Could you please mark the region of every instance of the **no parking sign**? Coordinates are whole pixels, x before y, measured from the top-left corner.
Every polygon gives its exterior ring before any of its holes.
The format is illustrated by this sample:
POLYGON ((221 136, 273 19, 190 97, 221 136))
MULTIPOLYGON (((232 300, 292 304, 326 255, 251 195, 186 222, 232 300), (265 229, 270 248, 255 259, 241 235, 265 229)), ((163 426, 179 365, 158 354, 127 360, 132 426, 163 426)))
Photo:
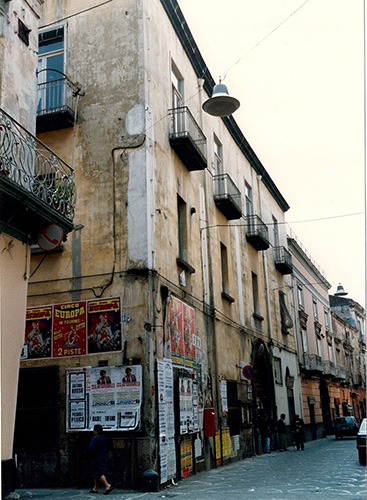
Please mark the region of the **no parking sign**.
POLYGON ((250 381, 252 379, 253 371, 253 367, 251 364, 243 363, 241 361, 241 380, 246 380, 250 381))

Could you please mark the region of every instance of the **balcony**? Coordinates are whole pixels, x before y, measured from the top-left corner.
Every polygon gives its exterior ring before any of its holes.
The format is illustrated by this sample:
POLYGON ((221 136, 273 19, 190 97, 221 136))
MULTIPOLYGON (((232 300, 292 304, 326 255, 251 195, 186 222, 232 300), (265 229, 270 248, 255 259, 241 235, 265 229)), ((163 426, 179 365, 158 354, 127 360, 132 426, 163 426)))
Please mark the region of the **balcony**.
POLYGON ((47 147, 0 108, 0 222, 2 230, 29 244, 37 242, 37 238, 40 231, 50 224, 59 224, 66 235, 73 227, 74 210, 76 201, 76 192, 73 170, 47 147))
POLYGON ((284 246, 274 247, 274 258, 275 268, 283 275, 292 274, 292 258, 290 253, 284 246))
POLYGON ((38 84, 38 97, 37 120, 37 133, 41 133, 65 128, 72 127, 74 122, 74 96, 72 86, 66 78, 54 80, 38 84))
POLYGON ((246 216, 246 239, 257 251, 269 249, 268 228, 257 215, 246 216))
POLYGON ((323 361, 321 357, 315 354, 309 354, 305 353, 304 356, 304 370, 314 372, 318 372, 323 373, 324 369, 323 361))
POLYGON ((240 219, 242 215, 241 202, 241 194, 234 182, 228 174, 221 174, 213 177, 214 183, 214 202, 218 208, 228 220, 240 219))
POLYGON ((329 361, 324 361, 323 364, 323 368, 324 368, 323 372, 325 376, 332 377, 334 377, 336 373, 336 370, 335 365, 333 362, 329 361))
POLYGON ((187 107, 181 107, 168 110, 171 117, 171 129, 169 139, 171 146, 189 171, 204 170, 207 166, 206 138, 191 113, 187 107))
POLYGON ((335 378, 339 380, 345 380, 346 378, 346 372, 344 368, 340 366, 336 365, 335 368, 335 378))

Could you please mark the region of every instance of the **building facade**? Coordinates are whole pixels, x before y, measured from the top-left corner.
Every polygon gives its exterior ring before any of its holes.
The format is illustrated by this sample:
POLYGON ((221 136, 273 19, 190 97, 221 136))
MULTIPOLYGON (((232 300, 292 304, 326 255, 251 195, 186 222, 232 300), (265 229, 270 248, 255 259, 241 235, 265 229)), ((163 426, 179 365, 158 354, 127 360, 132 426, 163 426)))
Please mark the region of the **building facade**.
POLYGON ((52 174, 56 180, 64 175, 64 183, 74 187, 73 175, 69 166, 35 137, 36 113, 36 79, 38 40, 38 27, 42 2, 37 0, 32 1, 14 0, 10 2, 0 1, 0 59, 1 63, 0 86, 0 201, 1 249, 0 253, 1 313, 1 445, 2 471, 2 499, 15 487, 15 468, 13 444, 20 356, 24 342, 24 324, 26 313, 28 284, 30 277, 31 245, 38 242, 42 234, 57 229, 60 238, 65 238, 72 227, 72 201, 67 199, 63 208, 55 203, 52 207, 48 200, 55 194, 55 187, 45 187, 44 181, 52 174), (65 210, 66 204, 70 211, 65 210))
POLYGON ((366 362, 365 311, 363 307, 355 301, 344 296, 329 295, 332 314, 332 322, 335 340, 337 371, 340 377, 339 390, 334 400, 335 416, 341 416, 350 415, 355 416, 359 421, 366 416, 366 362))
POLYGON ((346 415, 353 415, 359 420, 365 416, 365 312, 361 306, 352 300, 327 294, 330 286, 323 272, 315 262, 294 233, 290 232, 288 242, 293 264, 294 323, 296 331, 301 382, 303 415, 305 423, 305 435, 307 440, 320 438, 334 433, 333 422, 336 417, 346 415))
POLYGON ((43 6, 39 34, 37 137, 73 165, 78 192, 73 232, 66 242, 52 252, 33 247, 23 357, 21 365, 15 440, 19 477, 24 485, 84 485, 90 479, 86 465, 88 444, 94 423, 101 423, 108 431, 113 444, 111 463, 115 483, 138 487, 144 470, 156 469, 161 485, 173 478, 183 478, 195 471, 262 452, 260 419, 286 412, 288 422, 302 407, 291 285, 292 262, 283 221, 289 206, 232 117, 217 118, 204 113, 201 104, 210 96, 214 82, 176 1, 117 0, 109 3, 86 0, 82 2, 47 0, 43 6), (24 430, 24 422, 32 422, 32 434, 24 430))

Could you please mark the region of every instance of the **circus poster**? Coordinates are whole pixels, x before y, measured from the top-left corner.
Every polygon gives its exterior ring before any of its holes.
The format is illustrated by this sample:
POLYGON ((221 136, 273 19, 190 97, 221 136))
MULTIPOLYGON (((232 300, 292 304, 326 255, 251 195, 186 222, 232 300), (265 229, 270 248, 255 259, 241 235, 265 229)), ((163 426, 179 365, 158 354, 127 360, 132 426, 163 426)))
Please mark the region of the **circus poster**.
POLYGON ((195 348, 193 344, 193 339, 195 332, 195 324, 194 309, 175 297, 171 298, 169 313, 169 328, 171 343, 172 362, 177 365, 192 367, 196 355, 195 348))
POLYGON ((52 319, 52 306, 45 306, 43 307, 29 308, 26 312, 25 341, 23 349, 24 353, 23 359, 47 358, 51 357, 51 341, 52 319))
POLYGON ((120 302, 120 298, 111 298, 109 299, 104 299, 88 301, 88 350, 88 354, 121 350, 121 323, 120 302))
POLYGON ((85 301, 54 305, 54 311, 53 336, 53 358, 66 357, 86 354, 86 312, 87 310, 85 301))

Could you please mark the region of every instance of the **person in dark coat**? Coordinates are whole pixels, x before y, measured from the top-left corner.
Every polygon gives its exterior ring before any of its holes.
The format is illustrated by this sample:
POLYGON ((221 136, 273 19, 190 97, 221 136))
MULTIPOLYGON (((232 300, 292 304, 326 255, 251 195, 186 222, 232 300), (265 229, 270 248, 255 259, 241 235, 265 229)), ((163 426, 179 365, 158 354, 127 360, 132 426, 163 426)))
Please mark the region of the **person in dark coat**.
POLYGON ((282 413, 277 423, 278 437, 279 447, 279 451, 288 451, 287 446, 287 431, 285 422, 286 414, 282 413))
POLYGON ((93 431, 94 435, 89 445, 89 450, 90 460, 92 468, 94 480, 94 486, 90 493, 98 493, 98 487, 100 483, 106 488, 104 494, 107 495, 115 488, 107 481, 106 476, 108 472, 108 440, 103 433, 103 426, 96 424, 93 431))
POLYGON ((291 428, 294 434, 295 442, 298 451, 299 449, 304 450, 304 422, 302 418, 300 418, 299 414, 296 414, 294 418, 291 423, 291 428))

